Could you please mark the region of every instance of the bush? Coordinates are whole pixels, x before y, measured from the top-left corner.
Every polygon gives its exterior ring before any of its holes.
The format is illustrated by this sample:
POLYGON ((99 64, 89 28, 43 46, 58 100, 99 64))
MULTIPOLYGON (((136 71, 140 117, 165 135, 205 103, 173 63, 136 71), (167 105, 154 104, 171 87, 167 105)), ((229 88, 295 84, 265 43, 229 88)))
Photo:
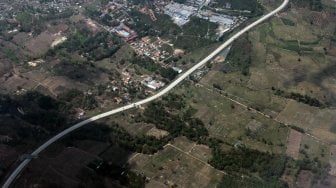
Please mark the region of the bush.
POLYGON ((281 18, 282 22, 286 25, 291 26, 295 26, 295 24, 292 20, 284 18, 281 18))
POLYGON ((303 128, 292 125, 290 125, 291 128, 299 132, 304 133, 305 133, 305 130, 303 128))
POLYGON ((213 86, 215 88, 219 90, 223 90, 223 88, 218 84, 214 83, 213 86))
POLYGON ((260 176, 267 179, 278 178, 282 175, 284 171, 287 158, 285 156, 266 153, 261 152, 257 150, 250 149, 243 147, 237 147, 239 148, 234 148, 227 152, 223 152, 218 148, 213 148, 213 156, 209 163, 213 166, 218 169, 236 173, 241 172, 248 171, 252 173, 259 172, 260 176))
POLYGON ((159 72, 162 77, 167 79, 171 81, 175 79, 178 74, 176 71, 171 68, 165 68, 161 67, 159 70, 159 72))
POLYGON ((287 98, 289 98, 297 101, 298 102, 304 103, 311 106, 318 107, 324 107, 324 104, 317 99, 309 96, 308 95, 304 95, 297 93, 292 92, 290 93, 284 91, 279 89, 276 89, 274 94, 280 96, 287 98))

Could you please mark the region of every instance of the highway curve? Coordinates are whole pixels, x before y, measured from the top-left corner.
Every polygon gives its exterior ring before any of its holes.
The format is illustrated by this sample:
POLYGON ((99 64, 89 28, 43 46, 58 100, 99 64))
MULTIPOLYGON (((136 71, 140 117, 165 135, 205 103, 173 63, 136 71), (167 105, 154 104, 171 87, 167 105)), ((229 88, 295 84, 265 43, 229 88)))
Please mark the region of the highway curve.
MULTIPOLYGON (((43 144, 33 152, 31 154, 33 157, 38 155, 49 146, 64 136, 81 127, 92 122, 123 111, 137 107, 137 106, 145 104, 159 98, 167 93, 175 87, 192 73, 196 70, 204 65, 212 59, 223 50, 227 47, 240 36, 259 24, 273 16, 285 8, 289 2, 289 0, 284 0, 282 4, 278 8, 267 14, 262 17, 261 18, 242 29, 221 45, 214 51, 201 61, 181 75, 175 80, 165 88, 160 91, 154 95, 143 100, 136 102, 130 104, 95 116, 78 123, 66 129, 53 137, 43 144)), ((25 158, 21 163, 11 174, 7 179, 3 185, 3 188, 8 188, 15 179, 22 171, 33 158, 25 158)))

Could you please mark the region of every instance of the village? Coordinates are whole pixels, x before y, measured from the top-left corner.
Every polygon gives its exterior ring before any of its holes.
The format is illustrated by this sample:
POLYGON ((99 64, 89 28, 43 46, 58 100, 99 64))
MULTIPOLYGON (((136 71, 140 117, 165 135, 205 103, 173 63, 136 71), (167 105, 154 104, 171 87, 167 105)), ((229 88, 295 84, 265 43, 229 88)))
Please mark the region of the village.
MULTIPOLYGON (((183 49, 178 49, 168 40, 163 39, 159 37, 147 36, 142 37, 136 32, 136 28, 132 28, 127 24, 135 22, 128 12, 131 10, 136 10, 145 15, 148 15, 153 22, 157 21, 156 15, 164 14, 170 16, 174 23, 181 27, 189 22, 191 17, 195 16, 213 23, 218 24, 217 38, 220 38, 225 33, 241 24, 241 23, 247 19, 243 17, 237 17, 216 13, 206 8, 212 0, 188 0, 183 4, 178 3, 171 1, 163 0, 153 1, 154 8, 148 8, 147 6, 132 4, 132 1, 113 0, 106 4, 100 11, 100 17, 104 19, 105 23, 107 23, 102 26, 107 30, 117 35, 130 45, 138 56, 145 56, 151 59, 155 63, 165 67, 170 67, 179 74, 183 71, 182 68, 174 66, 169 64, 169 60, 174 57, 180 56, 185 53, 183 49), (110 20, 106 20, 107 17, 110 20)), ((154 90, 161 88, 166 84, 159 80, 155 80, 153 77, 149 76, 140 82, 147 87, 154 90)), ((230 4, 228 4, 226 8, 230 8, 230 4)))
MULTIPOLYGON (((129 61, 127 66, 119 68, 120 79, 113 79, 102 88, 107 95, 112 98, 111 102, 117 105, 127 103, 133 100, 135 96, 131 94, 131 90, 137 90, 141 97, 150 95, 161 89, 195 62, 195 60, 188 58, 178 63, 177 62, 189 53, 185 48, 176 45, 174 41, 170 38, 153 34, 143 34, 141 29, 138 28, 137 21, 138 17, 149 19, 148 22, 155 24, 164 16, 182 30, 190 22, 192 18, 196 18, 204 20, 217 26, 215 38, 219 39, 225 33, 236 27, 244 21, 245 17, 238 17, 217 13, 207 8, 209 4, 213 2, 212 0, 189 0, 176 2, 168 0, 163 0, 153 1, 153 6, 148 6, 144 4, 137 4, 132 1, 118 0, 106 1, 105 6, 92 6, 95 17, 86 13, 88 1, 84 0, 79 1, 69 0, 48 0, 44 1, 38 0, 33 1, 23 0, 0 2, 0 20, 6 16, 6 21, 16 20, 18 15, 14 11, 18 4, 26 5, 29 3, 33 10, 40 10, 34 16, 47 15, 55 11, 59 16, 70 10, 78 12, 71 12, 75 15, 82 11, 85 19, 85 23, 92 29, 99 32, 104 30, 112 34, 122 40, 136 54, 137 58, 145 58, 143 62, 135 62, 136 65, 149 70, 135 74, 134 68, 129 68, 129 61)), ((52 36, 50 48, 56 48, 71 39, 67 31, 70 28, 63 24, 61 30, 56 33, 42 33, 41 35, 52 36)), ((42 56, 41 58, 34 58, 24 63, 31 69, 35 69, 48 64, 42 56)), ((192 80, 199 80, 209 70, 206 68, 197 71, 191 77, 192 80)), ((9 35, 14 35, 21 32, 21 25, 14 27, 6 33, 9 35)), ((55 81, 55 86, 51 86, 42 85, 54 93, 53 88, 58 89, 58 83, 64 82, 64 80, 55 81)), ((86 96, 95 96, 95 89, 89 89, 83 94, 86 96)), ((78 119, 82 118, 85 113, 84 109, 78 108, 78 119)), ((28 89, 18 89, 15 94, 23 93, 28 89)), ((106 49, 114 47, 112 42, 106 41, 108 44, 106 49)), ((101 97, 96 97, 103 104, 107 101, 101 97)), ((83 58, 90 57, 87 53, 80 54, 83 58)), ((29 36, 34 37, 30 31, 29 36)), ((227 8, 231 8, 228 3, 227 8)), ((92 64, 95 61, 90 60, 92 64)), ((48 83, 52 83, 51 79, 48 83)))
MULTIPOLYGON (((140 4, 136 4, 132 1, 118 0, 111 0, 104 6, 99 9, 100 17, 105 21, 100 25, 110 32, 114 33, 122 39, 132 47, 137 55, 142 56, 146 56, 151 59, 156 63, 166 67, 169 66, 173 67, 173 66, 166 63, 178 53, 178 55, 184 54, 184 50, 175 48, 173 44, 168 40, 159 37, 147 36, 141 36, 136 32, 136 28, 131 28, 128 24, 133 22, 133 17, 128 13, 133 10, 136 10, 145 15, 149 16, 154 23, 157 20, 156 15, 164 14, 170 16, 174 23, 181 27, 189 22, 192 17, 198 17, 214 23, 218 24, 217 37, 220 38, 226 32, 236 27, 247 18, 241 17, 237 17, 216 13, 206 8, 213 0, 187 0, 182 3, 166 0, 153 1, 154 9, 140 4)), ((0 20, 5 17, 9 16, 18 4, 27 4, 37 10, 40 10, 46 12, 56 11, 61 13, 70 8, 74 10, 82 8, 82 5, 86 3, 86 0, 75 1, 73 0, 59 0, 43 1, 37 0, 33 1, 23 0, 18 0, 11 2, 2 2, 0 5, 0 20)), ((182 68, 174 67, 176 69, 181 73, 182 68)), ((59 42, 66 40, 64 36, 59 42)), ((230 4, 228 4, 226 8, 230 8, 230 4)), ((36 63, 30 63, 30 67, 36 63)), ((149 86, 149 88, 161 88, 149 86)), ((159 86, 163 86, 165 84, 158 84, 159 86)), ((9 32, 17 31, 16 29, 9 32)), ((15 19, 15 15, 12 15, 15 19)))

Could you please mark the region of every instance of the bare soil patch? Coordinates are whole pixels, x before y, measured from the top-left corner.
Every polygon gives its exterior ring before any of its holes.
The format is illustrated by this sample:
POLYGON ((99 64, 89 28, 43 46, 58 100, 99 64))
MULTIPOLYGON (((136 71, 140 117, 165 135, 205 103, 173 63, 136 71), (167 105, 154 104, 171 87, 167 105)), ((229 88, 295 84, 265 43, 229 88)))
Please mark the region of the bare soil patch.
POLYGON ((195 145, 190 151, 189 153, 194 156, 204 161, 206 161, 210 160, 211 156, 212 156, 211 153, 211 149, 206 145, 195 145))
POLYGON ((335 176, 336 176, 336 145, 332 145, 330 148, 330 168, 331 166, 329 173, 330 175, 335 176))
POLYGON ((297 178, 296 185, 297 188, 310 188, 311 182, 312 173, 310 171, 302 170, 299 174, 297 178))
POLYGON ((286 152, 287 156, 292 157, 292 158, 297 160, 299 156, 299 152, 300 146, 302 139, 302 133, 299 132, 295 130, 291 129, 290 132, 288 139, 287 148, 286 152))
POLYGON ((172 141, 172 145, 173 145, 181 149, 186 152, 190 151, 195 145, 195 143, 187 139, 187 138, 183 136, 181 137, 176 138, 172 141))
POLYGON ((26 78, 20 76, 14 75, 10 75, 10 76, 0 80, 0 88, 1 88, 7 93, 13 93, 17 91, 18 89, 19 88, 23 88, 27 90, 33 89, 37 84, 33 82, 26 78))
POLYGON ((159 129, 155 127, 151 128, 146 134, 146 135, 151 136, 153 136, 157 138, 161 138, 168 135, 170 133, 164 130, 160 129, 159 129))
POLYGON ((30 51, 32 56, 34 57, 38 57, 46 53, 52 43, 56 38, 57 37, 53 34, 48 32, 43 32, 39 35, 29 40, 25 43, 25 47, 30 51))

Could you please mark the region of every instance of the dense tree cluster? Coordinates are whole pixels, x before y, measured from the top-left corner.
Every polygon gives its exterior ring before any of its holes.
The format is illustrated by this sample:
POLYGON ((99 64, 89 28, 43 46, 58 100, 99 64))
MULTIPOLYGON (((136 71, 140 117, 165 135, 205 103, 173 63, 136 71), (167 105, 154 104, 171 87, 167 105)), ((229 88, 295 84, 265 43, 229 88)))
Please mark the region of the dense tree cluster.
POLYGON ((152 136, 133 136, 131 135, 126 131, 120 127, 114 125, 111 127, 110 136, 110 142, 127 149, 131 151, 139 152, 147 154, 151 154, 154 153, 163 148, 163 144, 164 146, 168 141, 168 139, 164 137, 165 138, 158 139, 152 136))
POLYGON ((18 24, 10 23, 6 20, 0 20, 0 32, 12 29, 13 27, 17 25, 18 24))
POLYGON ((67 104, 63 102, 41 94, 37 92, 29 92, 19 96, 8 97, 10 96, 2 95, 0 97, 0 114, 6 114, 12 117, 12 121, 20 122, 19 124, 10 128, 17 130, 16 131, 20 138, 32 137, 37 140, 44 138, 50 133, 51 134, 65 127, 66 123, 70 120, 69 115, 71 111, 67 104))
POLYGON ((191 17, 190 21, 182 27, 183 31, 183 34, 188 35, 198 36, 201 37, 208 38, 212 37, 216 35, 216 30, 218 26, 218 24, 210 22, 207 20, 201 18, 195 17, 191 17))
POLYGON ((35 36, 39 34, 44 31, 47 27, 46 22, 52 21, 52 20, 68 18, 74 14, 74 10, 69 8, 61 12, 58 11, 54 9, 49 9, 48 11, 44 11, 41 9, 36 9, 32 7, 26 7, 24 8, 23 8, 17 13, 15 18, 18 23, 20 26, 20 31, 23 32, 31 32, 35 36))
POLYGON ((155 137, 151 136, 147 136, 143 135, 139 136, 132 135, 125 130, 125 129, 121 127, 116 123, 112 122, 109 126, 102 124, 94 124, 94 126, 88 126, 83 128, 79 131, 70 136, 66 142, 70 143, 74 140, 83 140, 87 139, 105 142, 107 142, 111 144, 127 150, 127 151, 143 153, 148 154, 152 154, 163 148, 164 145, 169 141, 170 137, 163 137, 159 139, 155 137))
MULTIPOLYGON (((207 130, 201 120, 192 117, 195 111, 192 108, 188 107, 184 98, 176 94, 169 94, 160 101, 148 106, 142 116, 136 117, 139 121, 143 120, 154 124, 158 128, 169 131, 169 135, 161 138, 157 138, 152 136, 144 136, 146 135, 138 136, 132 135, 117 124, 113 123, 108 126, 104 125, 98 125, 85 127, 69 137, 67 142, 74 140, 78 140, 88 139, 107 142, 125 149, 129 151, 150 154, 157 152, 159 150, 172 139, 182 135, 187 137, 194 141, 200 141, 204 142, 207 138, 208 134, 207 130)), ((58 97, 60 100, 73 103, 72 101, 82 94, 82 93, 76 90, 71 90, 58 97)))
POLYGON ((231 9, 236 10, 246 10, 251 11, 252 15, 254 16, 258 16, 263 14, 263 9, 259 2, 256 0, 238 0, 240 1, 234 0, 216 0, 216 4, 215 5, 217 6, 226 8, 226 5, 229 4, 231 5, 231 9))
POLYGON ((166 100, 156 102, 149 104, 144 113, 143 114, 146 122, 155 124, 157 128, 163 129, 168 131, 172 137, 185 136, 192 141, 203 142, 206 140, 209 134, 203 123, 200 119, 192 117, 193 110, 189 107, 185 106, 185 102, 179 95, 173 95, 166 98, 166 100))
POLYGON ((166 68, 161 67, 159 70, 160 75, 164 78, 168 79, 170 81, 175 79, 178 74, 177 72, 170 67, 166 68))
POLYGON ((332 34, 331 41, 336 42, 336 27, 333 35, 332 34))
POLYGON ((76 89, 71 89, 69 90, 64 92, 59 95, 58 98, 59 99, 62 101, 66 102, 75 108, 81 108, 87 110, 91 110, 97 107, 98 105, 98 104, 93 95, 85 94, 82 92, 76 89))
POLYGON ((282 22, 286 25, 290 26, 294 26, 297 24, 295 22, 290 19, 285 18, 281 18, 282 22))
POLYGON ((85 7, 85 11, 84 13, 91 18, 96 20, 100 18, 101 14, 101 12, 94 6, 87 6, 85 7))
POLYGON ((23 114, 23 119, 27 121, 32 124, 40 126, 48 130, 53 131, 57 130, 63 127, 66 122, 68 110, 65 103, 56 100, 48 96, 45 96, 37 92, 29 92, 19 97, 16 101, 16 106, 22 110, 23 114))
POLYGON ((192 17, 191 19, 186 25, 182 26, 182 31, 183 33, 177 36, 176 40, 173 40, 175 46, 186 50, 189 51, 212 44, 215 42, 217 37, 216 32, 218 25, 214 23, 212 23, 204 19, 203 19, 196 17, 192 17))
MULTIPOLYGON (((318 157, 314 157, 312 160, 305 149, 309 149, 309 145, 305 145, 303 149, 300 150, 300 154, 302 154, 303 158, 296 161, 295 164, 298 170, 297 171, 296 176, 303 170, 309 171, 313 173, 312 182, 312 184, 317 184, 318 182, 323 185, 327 185, 328 183, 328 174, 330 170, 330 165, 328 162, 322 161, 318 157)), ((322 148, 321 155, 321 156, 325 155, 325 154, 322 148)))
POLYGON ((281 181, 277 180, 269 180, 267 181, 259 179, 255 177, 243 176, 243 177, 239 175, 224 175, 220 184, 216 187, 221 188, 267 188, 287 188, 288 186, 287 184, 281 181))
POLYGON ((299 6, 302 7, 308 7, 310 10, 315 11, 322 11, 323 9, 323 5, 321 0, 294 0, 294 3, 299 6))
POLYGON ((183 4, 187 2, 187 0, 173 0, 177 3, 183 4))
POLYGON ((12 110, 13 106, 12 107, 12 102, 11 98, 7 95, 0 95, 0 114, 3 114, 8 113, 12 110))
MULTIPOLYGON (((170 138, 164 137, 160 139, 150 136, 138 136, 129 134, 127 131, 115 123, 111 123, 109 126, 102 124, 95 124, 92 126, 87 126, 78 131, 66 138, 66 142, 70 145, 72 145, 73 141, 84 140, 88 139, 93 140, 110 143, 112 148, 117 148, 123 151, 123 152, 118 153, 116 158, 127 161, 127 156, 129 155, 129 151, 132 152, 138 152, 148 154, 152 154, 163 148, 170 138)), ((90 163, 88 167, 95 171, 98 175, 93 179, 94 183, 100 187, 107 187, 103 182, 104 177, 110 178, 116 181, 116 183, 126 187, 131 187, 140 188, 144 187, 145 183, 145 177, 139 174, 133 173, 127 165, 121 166, 114 161, 106 161, 98 160, 90 163)), ((83 180, 87 186, 88 180, 83 180)))
POLYGON ((243 75, 247 76, 249 73, 249 69, 252 62, 251 57, 252 53, 252 49, 253 47, 251 42, 248 38, 248 34, 246 34, 242 37, 241 37, 234 42, 229 53, 228 54, 226 62, 227 61, 231 63, 229 64, 234 66, 234 67, 239 69, 243 75))
POLYGON ((223 90, 223 88, 218 84, 214 83, 213 86, 214 88, 219 90, 223 90))
POLYGON ((184 98, 182 97, 184 96, 182 96, 174 93, 170 93, 170 94, 163 97, 162 101, 163 101, 165 106, 170 109, 182 110, 183 109, 187 107, 187 104, 184 98))
POLYGON ((292 129, 302 133, 305 133, 305 130, 302 128, 297 126, 291 125, 289 125, 290 129, 291 127, 292 129))
POLYGON ((304 103, 309 105, 311 106, 318 107, 322 107, 325 105, 317 99, 309 96, 308 95, 304 95, 297 93, 291 92, 289 93, 279 89, 275 89, 273 88, 274 92, 275 90, 275 95, 281 96, 287 98, 295 100, 298 102, 304 103))
POLYGON ((105 71, 105 70, 97 68, 91 63, 83 64, 85 63, 72 63, 77 61, 70 59, 71 62, 68 62, 66 56, 65 59, 62 58, 60 63, 53 67, 54 69, 53 71, 55 75, 65 76, 70 79, 91 84, 95 84, 93 82, 101 73, 105 71))
POLYGON ((49 51, 47 55, 51 55, 62 49, 66 49, 67 53, 72 53, 76 52, 90 60, 98 61, 99 60, 110 57, 119 49, 122 42, 118 37, 111 34, 107 32, 100 32, 96 34, 92 34, 86 29, 82 29, 77 31, 70 36, 68 40, 54 48, 49 51))
POLYGON ((153 62, 154 61, 147 57, 143 57, 137 56, 131 60, 131 63, 135 64, 151 72, 153 72, 157 71, 161 67, 160 65, 153 62))
POLYGON ((15 50, 8 48, 9 49, 4 49, 4 51, 3 51, 6 58, 7 58, 13 62, 18 63, 20 61, 20 57, 19 59, 18 55, 15 50))
POLYGON ((147 15, 141 13, 141 12, 134 10, 133 10, 129 13, 135 22, 136 23, 129 23, 130 26, 136 30, 140 37, 149 36, 166 36, 164 37, 174 36, 181 32, 181 28, 180 28, 175 24, 173 22, 169 16, 164 14, 160 15, 154 15, 158 18, 157 19, 156 21, 152 21, 150 17, 147 15))
POLYGON ((230 172, 243 172, 258 173, 262 178, 269 179, 276 179, 280 177, 284 173, 287 158, 284 156, 274 154, 259 152, 261 151, 251 149, 244 147, 239 146, 234 148, 229 151, 224 152, 217 148, 213 148, 213 156, 209 163, 213 166, 218 169, 223 170, 230 172))
POLYGON ((164 78, 169 80, 170 81, 174 79, 175 79, 178 74, 178 73, 171 68, 165 68, 160 65, 161 64, 156 63, 151 59, 147 57, 141 57, 137 56, 130 62, 137 65, 151 72, 156 72, 162 76, 164 78))
POLYGON ((49 21, 59 19, 63 19, 71 17, 74 13, 74 10, 70 8, 69 8, 65 10, 61 12, 60 12, 56 10, 51 10, 46 14, 42 15, 40 19, 42 19, 44 21, 49 21))
POLYGON ((21 26, 20 29, 21 32, 30 32, 32 31, 34 35, 36 35, 42 32, 46 27, 43 22, 43 20, 33 15, 33 13, 31 13, 28 11, 21 11, 23 12, 19 12, 16 16, 16 19, 20 25, 21 26))
POLYGON ((152 0, 130 0, 130 2, 136 5, 145 5, 150 6, 152 4, 152 0))
MULTIPOLYGON (((138 188, 144 188, 146 183, 146 177, 140 174, 138 174, 132 171, 127 167, 121 167, 117 165, 111 164, 105 161, 96 160, 98 161, 96 161, 91 162, 88 166, 88 167, 95 171, 99 176, 95 178, 95 187, 99 187, 103 188, 112 186, 111 185, 107 185, 101 182, 104 182, 104 177, 107 177, 114 180, 114 182, 115 180, 117 185, 122 185, 123 187, 138 188)), ((87 187, 88 185, 84 179, 83 183, 83 187, 87 187)), ((118 187, 120 186, 115 186, 118 187)))
POLYGON ((168 15, 156 15, 157 19, 154 23, 148 15, 145 15, 137 11, 131 11, 130 14, 135 22, 134 24, 130 23, 130 24, 138 33, 140 37, 145 36, 159 36, 163 37, 170 38, 176 47, 185 49, 185 50, 189 51, 214 43, 216 39, 216 30, 219 25, 197 17, 192 17, 190 21, 185 25, 181 27, 177 26, 171 19, 168 15))

